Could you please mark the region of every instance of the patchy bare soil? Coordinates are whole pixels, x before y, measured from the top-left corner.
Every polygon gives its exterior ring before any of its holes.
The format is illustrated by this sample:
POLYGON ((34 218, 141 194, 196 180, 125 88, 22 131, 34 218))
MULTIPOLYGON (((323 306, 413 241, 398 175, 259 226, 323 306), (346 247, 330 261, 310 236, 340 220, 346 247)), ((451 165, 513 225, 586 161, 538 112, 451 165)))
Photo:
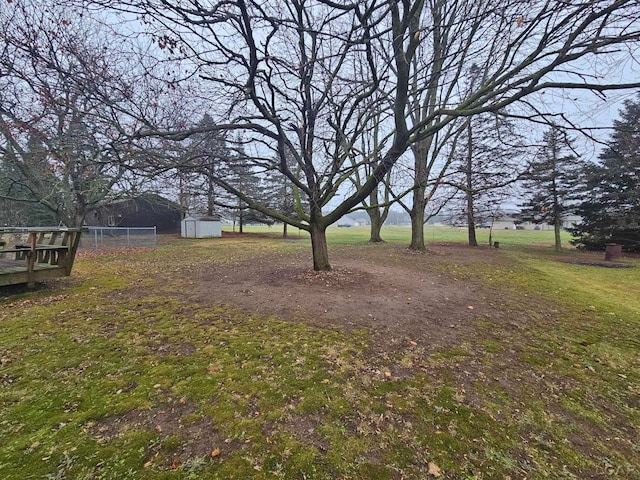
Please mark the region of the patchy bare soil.
POLYGON ((446 273, 428 266, 443 262, 501 262, 500 252, 487 248, 469 249, 463 246, 445 245, 433 246, 425 254, 416 254, 398 246, 372 245, 367 248, 333 248, 331 258, 333 270, 329 272, 315 272, 309 268, 309 254, 279 254, 275 257, 260 258, 229 265, 209 265, 194 282, 193 298, 200 303, 220 303, 233 304, 251 311, 274 315, 292 321, 305 321, 313 325, 328 328, 367 328, 387 346, 414 341, 423 345, 443 346, 458 343, 462 337, 474 334, 470 322, 489 307, 486 293, 472 283, 456 276, 455 268, 446 273))
MULTIPOLYGON (((179 461, 200 457, 210 457, 215 458, 225 454, 232 450, 239 448, 238 442, 224 438, 220 435, 210 419, 196 414, 197 410, 193 404, 183 399, 177 399, 169 398, 169 403, 149 409, 138 409, 130 411, 123 415, 109 417, 99 422, 91 422, 85 427, 99 443, 106 444, 122 436, 132 429, 145 429, 154 430, 161 440, 150 446, 145 453, 147 460, 144 467, 150 466, 155 463, 173 464, 173 468, 177 468, 179 461), (162 451, 160 447, 163 441, 173 436, 180 439, 180 443, 174 448, 169 451, 162 451)), ((137 386, 131 385, 131 390, 137 386)))

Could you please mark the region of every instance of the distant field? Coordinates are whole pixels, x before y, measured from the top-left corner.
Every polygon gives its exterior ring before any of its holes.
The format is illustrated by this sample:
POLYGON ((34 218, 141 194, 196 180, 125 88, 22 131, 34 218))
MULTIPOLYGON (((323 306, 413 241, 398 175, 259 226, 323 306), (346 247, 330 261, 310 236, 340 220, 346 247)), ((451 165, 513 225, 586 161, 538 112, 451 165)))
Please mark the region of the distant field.
MULTIPOLYGON (((552 230, 502 230, 492 230, 492 242, 499 242, 501 247, 530 245, 541 246, 554 244, 554 234, 552 230)), ((328 230, 328 240, 330 244, 367 242, 369 236, 369 226, 350 227, 349 228, 332 226, 328 230)), ((467 229, 459 227, 435 226, 425 226, 425 242, 467 242, 467 229)), ((384 226, 382 232, 383 239, 388 242, 409 243, 411 234, 410 226, 384 226)), ((251 225, 243 227, 245 232, 281 234, 282 228, 281 224, 270 227, 261 225, 251 225)), ((489 244, 489 229, 476 229, 477 239, 480 244, 489 244)), ((289 228, 289 235, 294 236, 298 235, 305 236, 309 234, 296 228, 289 228)), ((562 233, 563 246, 572 247, 569 243, 571 236, 567 231, 562 233)), ((224 226, 223 231, 232 231, 232 226, 224 226)))

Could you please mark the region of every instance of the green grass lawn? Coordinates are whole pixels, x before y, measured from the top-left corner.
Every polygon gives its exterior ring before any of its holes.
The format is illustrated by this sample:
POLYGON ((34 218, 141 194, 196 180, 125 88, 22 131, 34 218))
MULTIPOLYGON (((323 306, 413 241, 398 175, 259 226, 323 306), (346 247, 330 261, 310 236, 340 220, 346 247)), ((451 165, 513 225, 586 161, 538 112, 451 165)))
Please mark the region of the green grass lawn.
MULTIPOLYGON (((308 241, 238 238, 195 241, 163 240, 156 251, 77 259, 73 277, 34 291, 0 291, 0 478, 7 479, 414 479, 442 478, 451 479, 640 479, 640 296, 640 261, 628 259, 636 268, 605 269, 558 262, 551 250, 552 232, 506 231, 493 234, 504 248, 505 261, 497 264, 455 264, 456 276, 473 285, 485 286, 501 315, 476 317, 477 338, 429 354, 419 345, 405 347, 387 356, 371 356, 371 332, 326 329, 250 313, 234 305, 201 305, 180 297, 196 277, 188 275, 208 262, 227 264, 287 251, 309 251, 308 241), (400 366, 410 373, 392 380, 376 374, 400 366)), ((330 250, 357 248, 368 240, 367 228, 330 228, 330 250)), ((427 241, 464 241, 465 230, 426 227, 427 241)), ((385 228, 383 235, 397 250, 408 241, 408 228, 385 228)), ((426 264, 446 277, 451 269, 450 258, 439 256, 426 264)), ((250 226, 249 231, 275 231, 250 226)))
MULTIPOLYGON (((537 245, 546 246, 554 244, 554 234, 552 230, 503 230, 492 230, 492 242, 498 241, 502 247, 517 246, 521 245, 528 246, 537 245)), ((344 244, 369 241, 369 226, 345 227, 330 226, 327 231, 328 240, 330 244, 344 244)), ((426 225, 425 230, 425 242, 467 242, 467 229, 458 227, 436 226, 426 225)), ((410 226, 384 226, 382 230, 382 238, 388 242, 409 244, 411 236, 410 226)), ((263 233, 277 235, 281 234, 282 228, 279 224, 270 227, 262 225, 248 225, 243 228, 244 232, 263 233)), ((478 244, 489 244, 489 229, 476 229, 478 244)), ((290 227, 288 232, 289 236, 307 238, 309 233, 290 227)), ((570 247, 569 241, 571 237, 568 233, 563 231, 562 240, 566 246, 570 247)), ((225 225, 223 231, 231 231, 233 227, 225 225)))

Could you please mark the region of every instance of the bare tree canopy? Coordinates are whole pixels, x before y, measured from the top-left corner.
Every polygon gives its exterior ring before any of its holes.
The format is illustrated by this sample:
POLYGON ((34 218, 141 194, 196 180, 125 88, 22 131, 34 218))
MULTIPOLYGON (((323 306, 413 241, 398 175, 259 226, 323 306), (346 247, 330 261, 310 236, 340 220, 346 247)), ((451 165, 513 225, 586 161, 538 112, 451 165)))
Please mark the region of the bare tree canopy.
MULTIPOLYGON (((215 181, 252 208, 311 233, 315 269, 330 269, 325 229, 363 201, 412 145, 427 141, 474 114, 499 111, 517 102, 517 114, 538 120, 551 113, 532 101, 531 95, 551 90, 586 89, 599 92, 640 86, 635 79, 625 84, 611 72, 634 53, 640 34, 640 5, 637 0, 577 1, 488 0, 480 2, 432 0, 377 0, 341 2, 326 0, 294 0, 286 2, 229 1, 105 0, 81 2, 97 11, 107 8, 119 22, 130 21, 128 31, 145 31, 153 38, 163 61, 176 66, 171 81, 183 80, 208 109, 214 109, 215 129, 241 131, 256 174, 279 172, 308 200, 305 215, 289 216, 258 201, 220 177, 215 181), (382 152, 361 151, 359 139, 385 111, 383 129, 390 140, 382 152), (375 166, 354 190, 349 180, 355 171, 375 161, 375 166), (469 88, 468 73, 473 64, 481 66, 482 77, 469 88)), ((144 108, 129 112, 139 128, 131 134, 139 138, 157 136, 179 140, 203 130, 195 125, 174 125, 145 115, 144 108)))
POLYGON ((2 196, 10 200, 39 204, 53 213, 57 221, 68 226, 81 226, 86 215, 114 197, 116 191, 124 188, 131 156, 126 149, 128 138, 124 135, 112 108, 129 95, 127 83, 123 81, 118 56, 108 46, 105 32, 81 24, 73 12, 50 5, 42 10, 23 4, 10 8, 3 7, 0 17, 3 45, 0 57, 0 153, 4 168, 2 196))

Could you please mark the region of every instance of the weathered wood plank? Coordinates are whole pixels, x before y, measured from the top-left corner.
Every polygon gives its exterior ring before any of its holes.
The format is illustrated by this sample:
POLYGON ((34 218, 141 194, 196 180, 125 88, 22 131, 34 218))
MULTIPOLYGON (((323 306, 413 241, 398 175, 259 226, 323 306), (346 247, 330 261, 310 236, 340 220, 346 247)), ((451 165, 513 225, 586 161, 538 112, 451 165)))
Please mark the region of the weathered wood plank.
POLYGON ((40 227, 27 229, 11 228, 0 229, 0 239, 6 234, 12 234, 14 239, 18 239, 27 235, 27 241, 20 245, 16 244, 14 248, 4 248, 8 243, 4 239, 0 249, 0 286, 23 283, 33 286, 35 282, 56 277, 70 275, 73 263, 80 239, 81 229, 51 228, 40 227))

